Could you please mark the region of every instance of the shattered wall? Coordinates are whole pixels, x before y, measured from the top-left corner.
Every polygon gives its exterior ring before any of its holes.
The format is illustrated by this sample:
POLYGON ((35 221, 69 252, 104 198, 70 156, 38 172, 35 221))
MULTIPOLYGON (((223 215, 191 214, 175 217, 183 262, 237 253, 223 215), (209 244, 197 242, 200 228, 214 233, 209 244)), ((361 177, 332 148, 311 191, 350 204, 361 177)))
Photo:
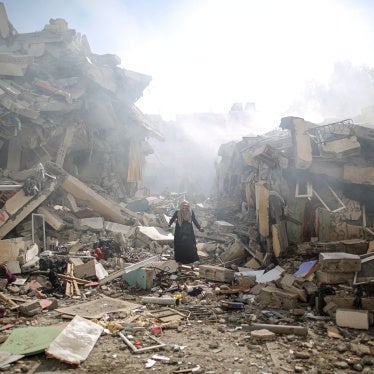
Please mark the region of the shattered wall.
POLYGON ((133 194, 142 178, 145 157, 151 150, 145 141, 151 136, 161 139, 161 134, 154 130, 135 104, 151 80, 149 76, 125 69, 120 67, 121 61, 118 56, 111 54, 98 55, 91 51, 87 38, 69 27, 64 19, 51 19, 42 31, 19 34, 7 19, 4 5, 0 3, 2 9, 0 23, 0 148, 2 177, 17 181, 24 181, 28 175, 24 171, 32 168, 39 163, 53 162, 58 166, 84 181, 98 185, 109 195, 118 200, 133 194))
POLYGON ((369 125, 358 125, 352 119, 325 125, 318 125, 296 117, 287 117, 281 119, 280 130, 256 137, 245 137, 238 143, 229 143, 221 146, 219 154, 222 158, 217 173, 218 206, 216 211, 224 216, 245 210, 255 217, 261 243, 264 251, 273 253, 278 257, 291 243, 337 241, 372 237, 374 233, 373 226, 374 209, 372 196, 374 191, 374 127, 369 125))

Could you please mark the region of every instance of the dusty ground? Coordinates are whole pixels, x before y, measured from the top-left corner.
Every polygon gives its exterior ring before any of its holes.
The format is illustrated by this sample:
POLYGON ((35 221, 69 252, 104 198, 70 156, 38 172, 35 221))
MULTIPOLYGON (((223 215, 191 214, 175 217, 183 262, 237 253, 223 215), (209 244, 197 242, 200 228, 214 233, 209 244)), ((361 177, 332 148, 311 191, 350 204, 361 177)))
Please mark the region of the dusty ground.
MULTIPOLYGON (((27 357, 2 370, 8 373, 73 373, 77 372, 100 373, 116 373, 153 371, 165 373, 223 373, 227 372, 238 373, 348 373, 353 372, 374 373, 374 358, 369 351, 374 348, 374 332, 344 329, 340 329, 341 338, 328 338, 326 325, 335 326, 331 321, 314 320, 301 316, 296 316, 287 311, 277 311, 281 315, 266 317, 262 312, 262 308, 254 302, 246 305, 244 310, 228 311, 222 310, 215 299, 207 300, 203 298, 186 296, 177 309, 185 313, 190 313, 190 318, 182 322, 178 328, 165 329, 158 337, 166 345, 165 349, 138 354, 134 354, 121 339, 117 332, 102 334, 87 359, 78 367, 64 364, 53 358, 48 358, 43 354, 27 357), (266 323, 304 326, 308 328, 308 336, 286 335, 278 335, 271 341, 256 341, 245 327, 254 320, 258 323, 266 323), (156 354, 168 358, 168 361, 157 360, 151 368, 146 368, 146 362, 156 354)), ((38 315, 28 324, 47 325, 60 324, 65 322, 57 311, 49 311, 38 315)), ((122 321, 126 314, 110 314, 110 321, 122 321)), ((128 300, 134 292, 124 289, 122 298, 128 300)), ((147 318, 137 318, 138 323, 143 323, 148 330, 147 318)), ((59 306, 73 302, 68 300, 59 300, 59 306)), ((160 306, 151 306, 145 310, 157 310, 160 306)), ((5 325, 7 321, 5 317, 1 322, 5 325)), ((99 292, 93 298, 101 297, 99 292)), ((138 295, 133 302, 139 302, 138 295)), ((2 337, 10 332, 2 332, 2 337)), ((27 326, 24 323, 16 326, 27 326)))

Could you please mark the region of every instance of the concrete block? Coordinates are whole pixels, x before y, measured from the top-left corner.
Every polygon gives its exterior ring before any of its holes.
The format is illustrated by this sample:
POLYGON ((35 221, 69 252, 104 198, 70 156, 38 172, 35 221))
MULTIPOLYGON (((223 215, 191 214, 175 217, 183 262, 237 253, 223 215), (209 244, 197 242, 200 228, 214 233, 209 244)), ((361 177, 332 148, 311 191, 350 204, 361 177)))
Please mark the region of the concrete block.
POLYGON ((309 296, 316 295, 318 291, 318 287, 317 286, 314 282, 310 281, 307 281, 303 283, 302 286, 305 291, 308 297, 309 296))
POLYGON ((43 309, 49 310, 53 310, 58 308, 58 300, 56 299, 43 299, 38 301, 42 309, 45 310, 43 309))
POLYGON ((136 232, 136 238, 149 245, 152 241, 156 241, 157 243, 162 245, 165 244, 169 244, 173 243, 174 237, 172 233, 164 230, 163 229, 158 227, 154 227, 138 226, 136 232))
POLYGON ((321 284, 335 284, 344 283, 353 284, 354 279, 355 275, 355 272, 326 272, 318 270, 316 273, 317 282, 321 284))
POLYGON ((215 221, 214 224, 214 228, 221 232, 230 233, 234 231, 235 226, 225 221, 215 221))
POLYGON ((126 236, 129 234, 131 227, 126 225, 116 223, 107 221, 104 221, 104 228, 107 232, 108 231, 115 233, 121 233, 125 235, 126 236))
MULTIPOLYGON (((328 295, 324 297, 325 304, 326 303, 333 302, 337 305, 339 309, 352 309, 352 305, 354 305, 355 300, 355 296, 342 296, 332 295, 328 295)), ((374 298, 372 297, 365 297, 361 298, 362 305, 362 309, 365 310, 374 310, 374 298)))
POLYGON ((356 272, 361 270, 361 260, 360 256, 352 254, 341 252, 329 252, 327 253, 320 253, 319 257, 319 261, 321 265, 320 270, 326 272, 356 272))
MULTIPOLYGON (((342 243, 344 246, 344 252, 352 254, 360 255, 365 254, 368 252, 369 245, 367 241, 368 240, 358 239, 349 239, 347 240, 343 240, 342 243)), ((348 235, 349 233, 350 227, 358 227, 356 226, 347 225, 348 235)), ((359 230, 360 233, 359 236, 362 237, 362 228, 360 225, 359 230)))
POLYGON ((73 195, 69 193, 66 194, 68 195, 66 195, 68 203, 71 209, 74 213, 79 211, 79 209, 76 201, 73 195))
POLYGON ((11 273, 14 274, 20 274, 21 272, 20 264, 19 261, 7 261, 6 264, 6 266, 11 273))
POLYGON ((0 262, 14 261, 18 260, 20 256, 24 257, 28 247, 32 245, 32 241, 22 237, 17 238, 0 240, 0 262))
POLYGON ((138 216, 127 209, 121 208, 114 202, 106 199, 87 186, 76 178, 70 175, 65 180, 62 184, 62 188, 67 192, 72 194, 75 198, 83 200, 87 202, 88 206, 96 211, 101 213, 105 217, 111 219, 117 223, 126 224, 128 220, 124 215, 123 212, 129 216, 136 217, 138 216))
POLYGON ((359 153, 361 147, 355 136, 344 138, 327 142, 320 145, 320 151, 324 156, 329 157, 342 158, 342 157, 355 155, 359 153))
POLYGON ((341 327, 346 327, 356 329, 362 329, 369 330, 369 310, 341 309, 336 309, 336 324, 341 327))
POLYGON ((199 268, 199 274, 200 278, 204 278, 207 280, 229 283, 233 282, 235 277, 235 271, 221 267, 217 266, 209 265, 200 265, 199 268))
POLYGON ((262 266, 261 265, 255 258, 252 258, 252 259, 245 263, 244 266, 245 267, 252 269, 258 269, 262 266))
POLYGON ((276 334, 266 329, 259 329, 261 330, 257 330, 251 331, 251 338, 258 341, 271 341, 276 339, 276 334))
POLYGON ((32 244, 29 249, 27 249, 25 256, 25 262, 29 262, 30 261, 39 254, 39 249, 37 244, 32 244))
POLYGON ((65 227, 65 223, 57 214, 46 207, 42 206, 44 207, 39 207, 37 210, 38 213, 43 215, 45 220, 51 227, 57 231, 61 230, 65 227))
POLYGON ((60 182, 57 180, 50 182, 49 186, 43 189, 41 193, 38 197, 32 196, 18 196, 19 193, 23 193, 22 190, 18 192, 8 200, 5 205, 6 209, 9 214, 9 205, 13 204, 16 212, 13 216, 0 226, 0 238, 2 238, 15 227, 21 222, 41 204, 45 201, 48 197, 58 186, 60 182), (14 198, 17 201, 13 201, 14 198), (7 206, 8 202, 10 204, 7 206), (20 197, 20 199, 17 198, 20 197))
POLYGON ((7 169, 12 171, 16 171, 20 170, 21 163, 22 149, 20 145, 20 141, 17 137, 13 137, 9 139, 8 154, 8 158, 7 169))
POLYGON ((278 289, 274 287, 269 286, 263 288, 258 295, 257 300, 261 305, 271 308, 278 309, 286 309, 284 310, 292 309, 296 307, 298 302, 298 297, 296 294, 283 290, 278 289))
POLYGON ((362 167, 355 165, 351 165, 347 163, 343 165, 343 179, 352 183, 359 184, 363 184, 374 185, 374 168, 372 167, 362 167))
POLYGON ((221 254, 221 258, 223 262, 227 262, 236 259, 244 259, 246 255, 246 251, 243 245, 240 241, 235 241, 230 247, 221 254))
POLYGON ((373 240, 369 242, 369 244, 368 251, 366 252, 370 253, 374 252, 374 240, 373 240))
POLYGON ((11 216, 15 214, 24 206, 30 201, 33 199, 33 196, 26 196, 23 190, 20 190, 13 196, 7 200, 3 208, 7 213, 11 216))
POLYGON ((324 306, 323 311, 331 317, 334 315, 337 309, 337 305, 333 302, 329 302, 324 306))
POLYGON ((290 293, 297 295, 299 300, 306 303, 308 298, 305 290, 294 286, 285 286, 281 288, 290 293))
POLYGON ((39 270, 39 257, 37 256, 36 255, 33 259, 28 262, 27 262, 21 267, 22 273, 26 273, 34 271, 39 270))
POLYGON ((24 315, 30 317, 35 315, 41 313, 42 309, 41 304, 40 306, 39 300, 37 300, 33 301, 27 302, 19 306, 19 312, 24 315))
POLYGON ((95 266, 96 260, 94 259, 90 261, 74 267, 74 276, 78 278, 87 279, 96 277, 96 271, 95 266))
POLYGON ((76 225, 76 229, 81 230, 101 231, 104 229, 104 219, 101 217, 94 217, 90 218, 84 218, 77 220, 76 225))
POLYGON ((295 281, 296 281, 296 277, 290 274, 286 273, 284 275, 280 281, 280 284, 282 288, 289 287, 293 286, 295 281))

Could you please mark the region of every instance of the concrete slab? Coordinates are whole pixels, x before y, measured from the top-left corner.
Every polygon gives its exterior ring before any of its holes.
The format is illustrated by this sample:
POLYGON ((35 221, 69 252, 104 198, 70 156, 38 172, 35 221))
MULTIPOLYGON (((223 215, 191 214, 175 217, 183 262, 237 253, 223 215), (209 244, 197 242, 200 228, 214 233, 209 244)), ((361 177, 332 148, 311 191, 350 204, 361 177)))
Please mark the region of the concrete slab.
POLYGON ((136 237, 141 240, 148 244, 153 241, 157 242, 159 244, 169 244, 173 242, 174 238, 173 234, 170 232, 166 231, 161 228, 157 227, 138 226, 136 232, 136 237))

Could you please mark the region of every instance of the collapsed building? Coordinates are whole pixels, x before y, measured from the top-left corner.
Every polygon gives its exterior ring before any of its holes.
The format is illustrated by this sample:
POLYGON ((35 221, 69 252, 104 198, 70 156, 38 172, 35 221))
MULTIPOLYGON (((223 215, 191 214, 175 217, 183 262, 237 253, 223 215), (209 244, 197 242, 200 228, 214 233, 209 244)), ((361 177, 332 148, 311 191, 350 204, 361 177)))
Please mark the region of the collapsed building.
MULTIPOLYGON (((310 243, 309 253, 327 250, 364 254, 373 246, 374 226, 373 186, 374 182, 374 126, 356 124, 352 119, 323 125, 318 125, 296 117, 286 117, 281 120, 280 129, 261 136, 245 137, 239 143, 231 142, 220 146, 219 153, 222 159, 217 169, 218 217, 234 216, 239 212, 247 214, 248 224, 256 223, 262 251, 269 260, 276 258, 287 252, 290 247, 304 243, 310 243)), ((365 120, 362 116, 359 120, 365 120)))
POLYGON ((87 195, 99 192, 111 201, 100 200, 105 212, 119 223, 127 222, 126 218, 114 204, 134 195, 141 185, 145 156, 153 151, 146 140, 152 136, 162 140, 162 135, 154 129, 135 104, 151 80, 149 76, 122 68, 120 57, 111 54, 99 55, 91 51, 87 38, 69 27, 64 19, 51 19, 41 32, 18 33, 7 18, 4 5, 0 3, 0 23, 1 27, 0 44, 0 150, 1 184, 0 189, 1 239, 6 235, 53 193, 65 191, 55 202, 67 197, 69 188, 64 190, 59 188, 67 178, 75 184, 75 199, 91 200, 87 195), (35 202, 34 195, 39 195, 35 202))
POLYGON ((1 11, 0 89, 1 123, 0 144, 2 176, 16 181, 25 180, 26 171, 39 163, 52 162, 85 182, 94 182, 101 186, 108 194, 116 198, 123 198, 134 193, 141 180, 145 154, 152 152, 146 141, 151 135, 161 139, 161 134, 154 130, 141 112, 134 104, 141 96, 152 77, 119 67, 121 61, 118 56, 109 54, 99 55, 91 52, 87 38, 74 30, 68 28, 68 24, 62 19, 51 19, 41 32, 18 34, 7 18, 3 4, 1 11))
MULTIPOLYGON (((372 199, 374 178, 374 130, 372 126, 356 124, 373 121, 369 112, 357 119, 319 125, 292 116, 281 119, 281 130, 221 145, 219 153, 222 159, 217 168, 215 207, 210 199, 194 207, 206 231, 196 234, 201 262, 198 270, 186 266, 181 268, 169 257, 173 241, 173 233, 162 230, 171 213, 185 197, 183 193, 168 196, 170 200, 147 196, 144 202, 141 183, 145 156, 153 151, 147 142, 148 137, 164 139, 135 105, 150 80, 148 76, 123 69, 117 56, 92 54, 86 38, 68 27, 63 19, 51 20, 41 32, 18 34, 7 18, 4 7, 0 3, 0 168, 0 260, 25 283, 10 285, 0 281, 0 298, 8 313, 37 318, 48 300, 55 309, 58 301, 77 299, 78 306, 59 308, 58 313, 75 317, 67 330, 88 332, 95 326, 94 338, 86 351, 88 355, 101 333, 101 328, 87 320, 97 316, 106 327, 120 329, 122 339, 135 354, 162 348, 166 343, 137 349, 122 326, 130 326, 145 339, 147 333, 134 325, 130 310, 145 311, 137 304, 127 305, 126 298, 134 300, 139 289, 153 293, 142 298, 141 304, 172 305, 166 309, 149 308, 153 315, 142 314, 147 323, 158 321, 163 329, 178 326, 178 333, 192 325, 190 321, 219 321, 218 317, 229 310, 226 324, 240 324, 234 331, 265 329, 269 332, 251 333, 251 339, 274 339, 274 333, 300 335, 302 340, 309 333, 306 327, 289 325, 290 321, 307 325, 305 310, 318 298, 317 313, 333 317, 336 311, 339 326, 367 330, 371 324, 374 298, 361 297, 357 306, 365 310, 351 311, 357 300, 344 289, 344 296, 323 293, 322 284, 354 283, 358 285, 371 282, 374 278, 373 269, 363 266, 373 260, 374 208, 372 199), (319 263, 285 260, 283 266, 274 266, 290 253, 302 254, 309 259, 319 254, 319 263), (118 238, 118 243, 109 237, 99 237, 105 232, 118 238), (107 325, 106 313, 116 315, 107 325), (125 291, 120 279, 129 286, 129 295, 125 291), (284 316, 267 309, 285 310, 284 316), (286 317, 290 312, 298 314, 298 319, 286 317), (255 324, 255 312, 264 324, 255 324), (125 321, 120 318, 123 311, 129 312, 125 321), (298 264, 309 265, 294 272, 298 264), (150 204, 154 214, 145 212, 150 204), (183 313, 175 308, 181 302, 183 313), (280 323, 268 324, 280 317, 280 323)), ((44 344, 52 345, 45 351, 63 362, 77 364, 87 359, 86 355, 73 362, 71 352, 51 354, 54 342, 52 338, 44 344)), ((245 123, 249 114, 234 106, 230 115, 245 123)), ((56 339, 65 339, 70 350, 77 346, 61 333, 56 339)), ((8 338, 4 347, 13 354, 12 339, 8 338)), ((309 328, 318 330, 317 324, 312 323, 309 328)), ((311 367, 316 363, 308 356, 311 367)))

